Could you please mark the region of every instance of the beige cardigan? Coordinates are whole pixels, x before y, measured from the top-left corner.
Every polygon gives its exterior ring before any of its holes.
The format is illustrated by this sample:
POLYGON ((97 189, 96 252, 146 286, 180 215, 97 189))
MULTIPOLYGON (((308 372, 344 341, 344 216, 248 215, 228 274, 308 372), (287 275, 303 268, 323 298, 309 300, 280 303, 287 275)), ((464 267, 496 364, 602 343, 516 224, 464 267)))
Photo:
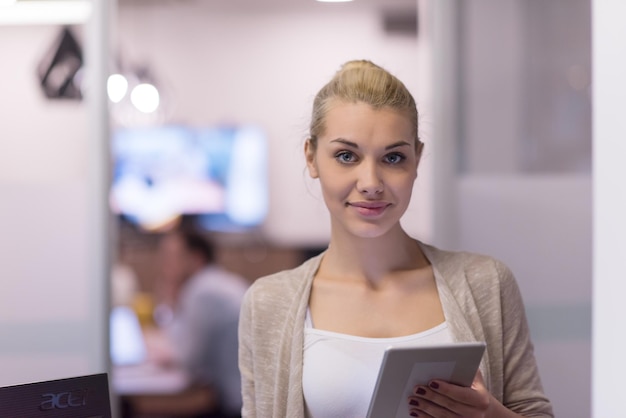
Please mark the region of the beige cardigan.
MULTIPOLYGON (((505 265, 489 257, 467 253, 444 251, 419 243, 433 268, 446 320, 456 341, 486 341, 487 348, 480 367, 486 384, 493 396, 510 409, 526 417, 553 417, 552 407, 543 392, 534 356, 521 295, 512 273, 505 265)), ((241 310, 239 330, 239 367, 242 375, 243 417, 276 418, 299 418, 305 416, 302 383, 302 368, 305 315, 313 278, 322 258, 323 254, 312 258, 293 270, 283 271, 257 280, 248 290, 241 310)))

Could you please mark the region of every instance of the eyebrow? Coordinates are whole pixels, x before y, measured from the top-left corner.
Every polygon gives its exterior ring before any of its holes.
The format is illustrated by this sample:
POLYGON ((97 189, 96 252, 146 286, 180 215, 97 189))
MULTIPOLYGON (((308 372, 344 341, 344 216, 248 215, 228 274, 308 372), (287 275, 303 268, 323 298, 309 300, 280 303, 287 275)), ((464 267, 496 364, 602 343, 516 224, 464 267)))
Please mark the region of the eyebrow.
MULTIPOLYGON (((351 141, 342 138, 338 138, 330 141, 332 143, 341 143, 348 146, 359 149, 359 145, 351 141)), ((408 146, 412 145, 409 142, 401 140, 401 141, 396 142, 385 147, 385 150, 387 150, 403 146, 408 146)))

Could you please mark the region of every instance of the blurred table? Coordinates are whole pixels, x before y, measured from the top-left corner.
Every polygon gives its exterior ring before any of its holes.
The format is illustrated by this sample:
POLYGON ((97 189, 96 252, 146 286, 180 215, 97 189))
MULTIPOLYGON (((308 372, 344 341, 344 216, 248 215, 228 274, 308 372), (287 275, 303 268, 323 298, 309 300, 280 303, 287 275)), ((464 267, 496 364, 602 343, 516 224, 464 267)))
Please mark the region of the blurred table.
POLYGON ((186 373, 178 368, 170 367, 163 367, 153 363, 146 362, 138 365, 120 366, 114 367, 112 374, 112 390, 120 396, 145 395, 169 395, 182 392, 190 386, 190 379, 186 373))
POLYGON ((161 332, 155 328, 146 328, 144 332, 144 340, 146 345, 147 353, 145 360, 137 364, 122 365, 114 366, 111 375, 111 391, 117 395, 119 399, 121 418, 181 418, 210 416, 211 411, 216 410, 217 399, 212 389, 194 385, 188 373, 179 367, 175 366, 171 358, 171 352, 161 332))

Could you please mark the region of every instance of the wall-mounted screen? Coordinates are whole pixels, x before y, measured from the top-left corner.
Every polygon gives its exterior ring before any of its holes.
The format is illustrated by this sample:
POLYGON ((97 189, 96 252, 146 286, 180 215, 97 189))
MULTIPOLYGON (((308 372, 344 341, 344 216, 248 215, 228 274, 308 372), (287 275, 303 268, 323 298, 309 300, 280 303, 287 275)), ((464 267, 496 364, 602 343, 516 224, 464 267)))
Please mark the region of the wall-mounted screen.
POLYGON ((265 218, 268 208, 267 157, 267 143, 265 135, 259 128, 251 126, 232 126, 197 128, 177 125, 154 127, 125 128, 114 131, 112 139, 113 176, 110 197, 112 211, 147 229, 154 229, 182 215, 197 215, 201 224, 209 230, 224 231, 246 230, 260 225, 265 218))

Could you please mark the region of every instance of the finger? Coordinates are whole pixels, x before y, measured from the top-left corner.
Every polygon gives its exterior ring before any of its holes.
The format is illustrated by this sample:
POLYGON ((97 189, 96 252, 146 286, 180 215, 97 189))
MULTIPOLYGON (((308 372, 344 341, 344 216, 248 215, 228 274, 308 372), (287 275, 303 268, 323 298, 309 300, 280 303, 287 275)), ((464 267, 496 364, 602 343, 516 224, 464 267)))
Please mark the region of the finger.
POLYGON ((431 416, 439 418, 457 418, 463 416, 471 416, 472 408, 455 400, 437 392, 429 388, 422 387, 419 395, 414 395, 409 398, 409 407, 417 410, 420 417, 426 416, 431 416))
POLYGON ((485 387, 481 380, 476 380, 476 377, 471 387, 466 387, 460 386, 447 382, 438 380, 434 380, 429 383, 428 388, 434 392, 439 394, 456 402, 467 405, 476 405, 481 403, 481 399, 485 396, 487 392, 485 387))
POLYGON ((476 390, 472 388, 463 387, 443 381, 437 380, 433 380, 426 386, 417 386, 413 393, 416 396, 428 399, 432 399, 438 395, 446 397, 456 402, 472 404, 472 400, 477 396, 475 394, 476 390))
POLYGON ((462 416, 470 416, 478 411, 486 411, 490 405, 490 396, 484 385, 481 375, 470 388, 458 386, 447 382, 436 380, 431 381, 428 387, 420 387, 416 392, 416 396, 421 396, 430 401, 462 416))
MULTIPOLYGON (((440 380, 432 380, 428 386, 416 386, 414 392, 414 399, 422 400, 420 403, 424 405, 435 405, 456 414, 463 416, 473 416, 472 414, 480 411, 484 411, 489 407, 490 399, 489 393, 484 384, 482 374, 478 371, 470 388, 464 387, 440 380)), ((426 410, 433 411, 433 407, 426 407, 426 410)))
POLYGON ((459 415, 436 404, 425 398, 417 398, 413 396, 409 398, 409 417, 432 418, 460 418, 459 415))
POLYGON ((438 418, 440 417, 435 417, 423 411, 417 410, 418 409, 409 411, 409 417, 428 418, 438 418))

